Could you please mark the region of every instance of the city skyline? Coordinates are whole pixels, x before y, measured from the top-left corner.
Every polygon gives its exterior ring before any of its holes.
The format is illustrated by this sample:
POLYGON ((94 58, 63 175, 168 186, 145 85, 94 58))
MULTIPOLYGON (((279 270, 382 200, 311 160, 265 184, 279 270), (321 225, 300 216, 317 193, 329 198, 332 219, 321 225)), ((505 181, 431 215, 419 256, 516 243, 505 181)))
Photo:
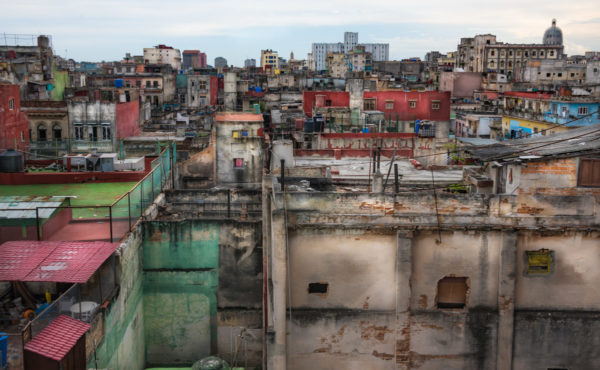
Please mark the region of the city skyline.
POLYGON ((92 7, 92 2, 78 2, 67 0, 59 7, 40 1, 4 4, 5 11, 0 17, 4 27, 1 31, 8 34, 47 34, 52 36, 55 54, 80 61, 106 61, 119 60, 128 52, 134 55, 141 55, 144 47, 166 44, 181 50, 198 49, 207 53, 209 64, 213 64, 215 57, 222 56, 231 64, 242 66, 246 58, 258 59, 261 49, 275 49, 286 59, 293 50, 296 59, 305 59, 313 42, 337 42, 343 39, 343 31, 359 32, 359 43, 390 43, 390 60, 424 56, 430 50, 444 52, 454 51, 461 38, 484 33, 494 33, 499 41, 511 43, 539 43, 545 30, 555 17, 564 35, 565 52, 570 55, 600 49, 600 40, 593 36, 600 33, 600 12, 593 1, 580 1, 575 6, 556 2, 536 2, 520 3, 510 1, 498 10, 491 4, 467 2, 461 7, 450 7, 445 3, 435 1, 426 8, 411 7, 407 8, 396 2, 380 1, 375 8, 363 9, 363 4, 356 1, 332 1, 325 4, 310 0, 299 4, 272 4, 261 0, 251 4, 235 1, 218 3, 206 2, 195 3, 175 2, 168 7, 156 1, 119 3, 115 1, 107 1, 102 8, 92 7))

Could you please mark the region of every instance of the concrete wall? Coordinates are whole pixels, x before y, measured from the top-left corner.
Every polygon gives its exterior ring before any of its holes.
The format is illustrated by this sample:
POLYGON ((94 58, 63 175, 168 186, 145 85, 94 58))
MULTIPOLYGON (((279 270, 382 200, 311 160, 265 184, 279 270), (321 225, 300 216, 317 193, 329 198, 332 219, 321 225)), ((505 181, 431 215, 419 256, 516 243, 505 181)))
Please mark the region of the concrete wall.
POLYGON ((146 359, 148 365, 159 366, 189 365, 201 358, 213 354, 231 361, 235 358, 238 364, 259 365, 262 358, 261 308, 262 304, 262 257, 257 245, 261 241, 260 224, 255 223, 191 220, 182 222, 160 221, 145 223, 144 238, 144 300, 146 359))
POLYGON ((262 179, 263 156, 262 143, 262 138, 257 136, 258 130, 262 127, 261 123, 253 122, 218 122, 216 126, 216 140, 217 155, 216 159, 217 169, 217 183, 246 187, 258 187, 262 179), (238 168, 234 168, 234 158, 243 158, 243 167, 238 168), (237 138, 233 138, 233 131, 240 131, 240 136, 237 138), (247 131, 248 136, 242 136, 241 131, 247 131))
POLYGON ((450 91, 452 98, 472 98, 475 90, 480 90, 482 82, 482 77, 481 73, 473 72, 441 72, 440 77, 440 91, 450 91))

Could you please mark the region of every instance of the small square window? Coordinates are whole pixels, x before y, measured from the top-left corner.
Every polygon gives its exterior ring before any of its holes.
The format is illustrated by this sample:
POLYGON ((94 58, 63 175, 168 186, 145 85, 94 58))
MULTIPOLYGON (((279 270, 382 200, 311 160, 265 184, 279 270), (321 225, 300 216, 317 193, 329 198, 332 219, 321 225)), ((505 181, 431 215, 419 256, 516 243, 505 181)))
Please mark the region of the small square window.
POLYGON ((437 290, 437 308, 446 309, 461 309, 466 307, 468 287, 466 277, 445 277, 438 281, 437 290))
POLYGON ((9 110, 13 110, 14 108, 14 99, 12 98, 10 99, 9 100, 9 110))
POLYGON ((235 138, 239 138, 240 136, 240 131, 239 131, 235 130, 237 131, 232 131, 232 137, 235 138))
POLYGON ((242 168, 244 167, 244 163, 243 158, 234 158, 233 161, 233 167, 236 168, 242 168))
POLYGON ((440 103, 438 102, 432 102, 432 110, 439 110, 440 108, 440 103))
POLYGON ((385 104, 385 109, 388 110, 392 110, 394 107, 394 102, 392 101, 386 101, 385 104))
POLYGON ((531 275, 542 274, 546 274, 550 273, 551 269, 552 259, 552 252, 546 249, 542 249, 535 251, 526 251, 526 260, 527 264, 526 268, 527 274, 531 275))
POLYGON ((414 101, 409 101, 409 107, 412 108, 416 108, 416 103, 418 102, 414 101))

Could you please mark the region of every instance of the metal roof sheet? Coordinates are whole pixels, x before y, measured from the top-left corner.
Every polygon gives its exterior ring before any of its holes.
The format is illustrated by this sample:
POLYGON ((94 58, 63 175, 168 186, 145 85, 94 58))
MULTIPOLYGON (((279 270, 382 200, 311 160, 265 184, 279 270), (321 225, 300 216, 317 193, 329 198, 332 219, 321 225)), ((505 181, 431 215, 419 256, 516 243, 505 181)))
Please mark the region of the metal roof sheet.
POLYGON ((0 219, 36 219, 36 207, 46 207, 38 209, 38 216, 41 218, 49 218, 57 208, 62 205, 65 199, 64 197, 54 197, 16 196, 2 196, 0 199, 0 219))
POLYGON ((77 341, 92 327, 88 324, 65 315, 61 315, 24 346, 25 350, 33 352, 56 361, 61 361, 68 352, 74 347, 77 341))
POLYGON ((116 250, 118 243, 100 242, 70 242, 62 241, 58 242, 42 241, 10 241, 0 245, 0 281, 30 281, 53 282, 85 283, 111 254, 116 250))

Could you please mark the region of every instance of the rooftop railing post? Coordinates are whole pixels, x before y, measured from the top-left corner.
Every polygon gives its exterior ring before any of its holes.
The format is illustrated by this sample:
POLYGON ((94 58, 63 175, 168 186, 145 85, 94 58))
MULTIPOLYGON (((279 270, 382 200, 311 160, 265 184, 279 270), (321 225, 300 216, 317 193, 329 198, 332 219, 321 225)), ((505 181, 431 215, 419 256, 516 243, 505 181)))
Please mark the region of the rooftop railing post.
POLYGON ((130 197, 131 191, 127 193, 128 207, 128 217, 129 229, 130 231, 132 226, 131 221, 131 202, 130 197))
POLYGON ((39 209, 40 208, 36 207, 36 228, 37 240, 40 241, 41 239, 40 227, 39 214, 39 209))
POLYGON ((108 207, 109 211, 109 218, 110 226, 109 224, 110 234, 110 241, 112 244, 113 240, 113 228, 112 211, 112 206, 110 206, 108 207))

